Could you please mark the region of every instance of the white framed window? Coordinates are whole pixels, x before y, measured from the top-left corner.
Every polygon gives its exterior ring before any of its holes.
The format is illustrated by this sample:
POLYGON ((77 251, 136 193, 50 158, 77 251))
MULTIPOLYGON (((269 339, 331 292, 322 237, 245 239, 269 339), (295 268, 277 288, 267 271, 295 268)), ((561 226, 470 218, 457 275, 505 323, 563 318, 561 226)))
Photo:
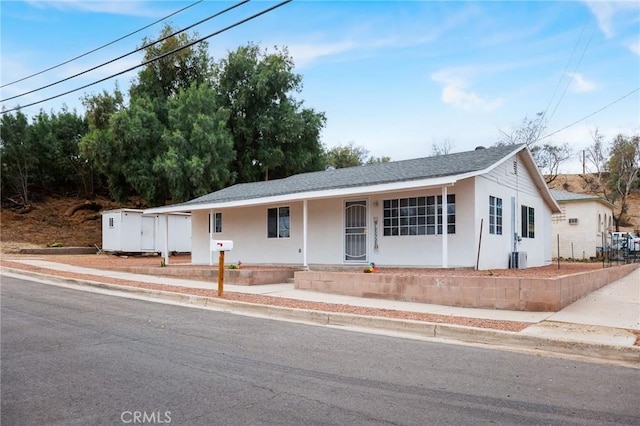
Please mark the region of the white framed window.
MULTIPOLYGON (((213 218, 213 227, 214 233, 221 233, 222 231, 222 213, 220 212, 215 212, 213 218)), ((212 224, 211 219, 211 214, 209 214, 209 233, 211 233, 211 228, 212 224)))
POLYGON ((290 208, 286 205, 285 207, 269 208, 267 211, 267 233, 268 238, 290 238, 290 208))
POLYGON ((535 209, 521 204, 521 234, 522 238, 535 238, 535 209))
POLYGON ((578 218, 569 218, 568 221, 570 225, 577 225, 578 223, 578 218))
POLYGON ((108 224, 109 228, 114 228, 114 219, 113 217, 109 217, 108 220, 108 224))
POLYGON ((502 199, 497 197, 489 196, 489 234, 502 235, 502 199))
MULTIPOLYGON (((442 211, 442 196, 426 196, 384 200, 383 203, 383 236, 428 235, 442 234, 442 226, 443 222, 442 211)), ((455 234, 455 194, 447 195, 447 229, 449 234, 455 234)))

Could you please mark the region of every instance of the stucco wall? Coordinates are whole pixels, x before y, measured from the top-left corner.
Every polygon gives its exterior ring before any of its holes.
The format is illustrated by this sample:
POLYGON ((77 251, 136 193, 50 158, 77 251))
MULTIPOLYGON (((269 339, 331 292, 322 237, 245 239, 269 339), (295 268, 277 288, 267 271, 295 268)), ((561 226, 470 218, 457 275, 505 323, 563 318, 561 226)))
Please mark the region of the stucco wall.
POLYGON ((496 167, 490 172, 476 178, 475 187, 476 197, 475 201, 476 217, 473 238, 477 250, 479 238, 481 219, 483 224, 480 254, 479 269, 495 269, 508 267, 510 254, 514 248, 514 233, 520 236, 521 232, 521 205, 533 207, 535 215, 535 238, 526 237, 515 243, 515 250, 527 252, 527 266, 542 266, 550 263, 552 259, 551 248, 551 211, 542 198, 531 175, 520 159, 514 156, 496 167), (503 226, 502 235, 489 234, 489 196, 501 198, 503 205, 503 226))
POLYGON ((607 230, 612 214, 612 209, 597 200, 586 200, 582 201, 560 202, 562 213, 552 215, 552 254, 554 258, 558 258, 558 234, 560 249, 559 255, 563 258, 586 259, 596 256, 596 247, 603 246, 603 235, 607 245, 607 230), (570 224, 568 219, 577 219, 577 224, 570 224))

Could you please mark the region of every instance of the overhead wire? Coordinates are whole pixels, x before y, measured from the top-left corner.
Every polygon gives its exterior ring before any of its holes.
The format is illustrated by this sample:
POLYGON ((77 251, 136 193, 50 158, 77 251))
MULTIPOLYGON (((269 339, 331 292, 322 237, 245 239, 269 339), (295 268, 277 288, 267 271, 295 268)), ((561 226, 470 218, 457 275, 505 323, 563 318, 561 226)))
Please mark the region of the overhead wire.
POLYGON ((199 21, 186 27, 144 45, 132 51, 103 63, 57 81, 29 91, 0 100, 1 103, 34 93, 39 91, 59 84, 90 72, 110 64, 147 48, 188 30, 207 21, 219 16, 247 3, 252 0, 243 0, 238 3, 222 10, 199 21))
POLYGON ((92 86, 98 84, 146 65, 169 56, 203 41, 220 34, 272 11, 294 0, 285 0, 279 3, 225 27, 222 29, 209 34, 186 44, 185 45, 129 68, 101 79, 74 89, 49 97, 45 99, 9 109, 0 111, 0 114, 4 114, 49 101, 66 95, 92 86))
POLYGON ((93 49, 87 52, 74 57, 63 62, 40 71, 5 84, 1 85, 0 89, 26 80, 52 70, 86 56, 118 42, 135 34, 161 22, 182 12, 204 1, 205 0, 198 0, 193 3, 178 10, 145 26, 118 38, 110 42, 93 49))
POLYGON ((578 123, 587 119, 608 108, 630 96, 635 93, 640 91, 640 87, 639 87, 597 110, 569 124, 538 139, 539 140, 545 139, 552 136, 573 126, 578 123))

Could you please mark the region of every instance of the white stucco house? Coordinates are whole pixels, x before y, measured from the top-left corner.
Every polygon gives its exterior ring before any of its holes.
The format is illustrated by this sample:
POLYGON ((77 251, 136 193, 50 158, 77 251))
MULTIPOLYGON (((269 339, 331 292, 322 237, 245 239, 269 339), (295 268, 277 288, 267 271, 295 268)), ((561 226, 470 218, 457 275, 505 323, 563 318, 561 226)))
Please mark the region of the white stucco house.
POLYGON ((552 195, 558 203, 561 211, 552 215, 552 256, 555 258, 588 259, 596 256, 596 247, 605 247, 610 245, 610 233, 613 229, 613 204, 597 196, 585 194, 572 193, 567 191, 551 190, 552 195))
POLYGON ((445 155, 300 174, 277 180, 237 184, 184 203, 147 209, 144 214, 166 214, 176 212, 192 212, 192 264, 214 264, 216 260, 210 249, 212 240, 233 240, 234 248, 225 254, 226 262, 241 262, 245 264, 293 265, 306 267, 317 265, 356 265, 374 262, 380 266, 409 267, 470 267, 484 269, 509 267, 513 252, 518 252, 519 266, 539 266, 551 263, 551 215, 561 211, 525 145, 511 145, 445 155))

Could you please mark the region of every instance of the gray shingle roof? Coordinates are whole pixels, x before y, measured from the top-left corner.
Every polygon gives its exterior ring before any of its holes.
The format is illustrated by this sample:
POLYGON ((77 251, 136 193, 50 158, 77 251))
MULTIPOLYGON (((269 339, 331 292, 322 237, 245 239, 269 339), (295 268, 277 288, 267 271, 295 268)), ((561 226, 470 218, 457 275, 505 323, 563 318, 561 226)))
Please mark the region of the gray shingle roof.
POLYGON ((488 168, 508 155, 523 147, 523 145, 509 145, 452 154, 346 168, 298 174, 282 179, 249 183, 237 184, 181 204, 181 206, 226 202, 325 190, 347 188, 451 176, 480 171, 488 168))
POLYGON ((551 189, 550 191, 552 195, 556 200, 560 202, 567 201, 575 201, 596 200, 601 200, 601 198, 597 196, 593 195, 576 193, 551 189))

